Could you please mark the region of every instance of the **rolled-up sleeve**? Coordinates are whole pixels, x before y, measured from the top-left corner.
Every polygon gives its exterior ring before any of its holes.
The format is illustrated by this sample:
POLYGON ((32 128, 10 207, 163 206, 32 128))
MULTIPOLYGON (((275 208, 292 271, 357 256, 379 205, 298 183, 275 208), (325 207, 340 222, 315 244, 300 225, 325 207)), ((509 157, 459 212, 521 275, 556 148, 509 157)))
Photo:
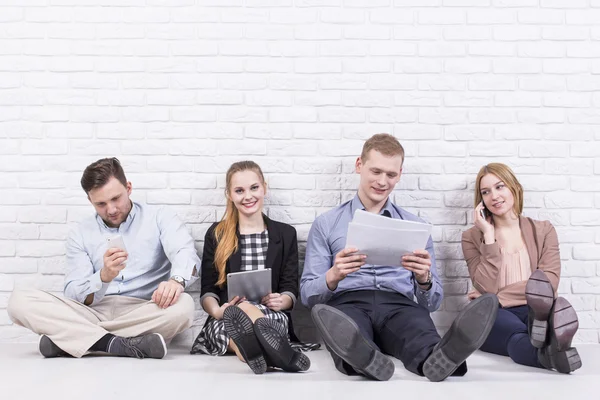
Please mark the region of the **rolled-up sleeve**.
POLYGON ((66 269, 64 291, 64 295, 83 304, 88 295, 94 294, 93 305, 99 302, 104 296, 110 284, 102 282, 100 278, 100 270, 95 272, 92 262, 88 253, 85 249, 82 235, 78 226, 69 232, 66 243, 66 269))
POLYGON ((306 252, 304 268, 300 285, 301 300, 304 305, 310 308, 317 304, 325 303, 334 295, 335 291, 331 291, 326 284, 326 273, 332 267, 333 257, 330 247, 328 244, 323 218, 317 218, 311 227, 308 238, 306 252))
POLYGON ((188 285, 192 284, 198 277, 193 274, 194 266, 198 270, 200 266, 201 262, 194 245, 194 240, 183 223, 174 212, 166 208, 161 208, 157 214, 157 222, 160 234, 160 240, 164 251, 171 264, 171 276, 180 276, 188 281, 188 285))

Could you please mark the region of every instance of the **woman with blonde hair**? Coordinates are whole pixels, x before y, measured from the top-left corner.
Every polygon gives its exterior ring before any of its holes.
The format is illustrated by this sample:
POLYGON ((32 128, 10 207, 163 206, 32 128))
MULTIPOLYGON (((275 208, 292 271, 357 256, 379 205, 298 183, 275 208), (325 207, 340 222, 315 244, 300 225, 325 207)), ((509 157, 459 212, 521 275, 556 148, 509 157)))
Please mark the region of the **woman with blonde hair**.
POLYGON ((261 168, 253 161, 241 161, 231 165, 226 174, 226 211, 221 221, 212 225, 205 235, 201 272, 201 305, 209 316, 202 330, 194 342, 191 353, 201 353, 213 355, 223 355, 228 351, 233 352, 257 374, 265 373, 268 366, 277 367, 289 372, 306 371, 310 366, 310 359, 296 349, 309 350, 319 346, 315 345, 290 344, 288 334, 291 321, 288 313, 295 304, 298 293, 298 254, 296 230, 292 226, 269 219, 263 212, 263 205, 266 192, 266 185, 261 168), (238 297, 228 300, 227 274, 262 269, 271 269, 272 293, 265 295, 260 302, 250 302, 238 297))
POLYGON ((564 297, 555 298, 560 278, 561 266, 557 233, 551 222, 536 220, 522 216, 523 204, 523 188, 509 167, 500 163, 492 163, 481 167, 475 182, 475 197, 473 217, 474 226, 462 234, 462 249, 475 290, 469 293, 469 298, 473 299, 484 293, 496 294, 500 303, 500 308, 491 332, 480 350, 510 357, 516 363, 529 366, 556 370, 562 373, 569 373, 581 367, 581 360, 576 348, 570 346, 578 327, 577 313, 564 297))

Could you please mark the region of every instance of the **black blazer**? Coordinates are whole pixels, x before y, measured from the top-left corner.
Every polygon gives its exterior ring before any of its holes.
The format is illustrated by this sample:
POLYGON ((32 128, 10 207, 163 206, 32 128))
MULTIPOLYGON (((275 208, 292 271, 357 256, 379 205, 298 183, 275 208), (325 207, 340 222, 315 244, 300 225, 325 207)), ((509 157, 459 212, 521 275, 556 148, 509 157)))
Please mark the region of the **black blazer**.
MULTIPOLYGON (((265 268, 270 268, 272 273, 272 289, 273 293, 291 292, 298 298, 298 255, 297 234, 294 227, 280 222, 274 221, 263 215, 267 227, 269 239, 265 268)), ((219 306, 228 301, 227 282, 221 287, 216 285, 218 278, 218 273, 214 264, 214 259, 217 243, 214 234, 217 223, 215 223, 208 229, 205 238, 201 269, 201 296, 211 293, 219 297, 219 306)), ((231 255, 226 265, 226 273, 241 272, 241 254, 239 250, 231 255)))

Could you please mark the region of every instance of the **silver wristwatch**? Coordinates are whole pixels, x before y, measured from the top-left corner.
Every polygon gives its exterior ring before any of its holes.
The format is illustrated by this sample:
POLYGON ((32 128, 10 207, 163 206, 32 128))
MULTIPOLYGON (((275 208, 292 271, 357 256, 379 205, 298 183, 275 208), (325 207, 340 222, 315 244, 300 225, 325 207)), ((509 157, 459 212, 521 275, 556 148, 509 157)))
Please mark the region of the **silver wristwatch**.
POLYGON ((175 281, 183 286, 184 289, 186 287, 186 283, 185 279, 180 276, 175 275, 170 278, 170 279, 175 281))

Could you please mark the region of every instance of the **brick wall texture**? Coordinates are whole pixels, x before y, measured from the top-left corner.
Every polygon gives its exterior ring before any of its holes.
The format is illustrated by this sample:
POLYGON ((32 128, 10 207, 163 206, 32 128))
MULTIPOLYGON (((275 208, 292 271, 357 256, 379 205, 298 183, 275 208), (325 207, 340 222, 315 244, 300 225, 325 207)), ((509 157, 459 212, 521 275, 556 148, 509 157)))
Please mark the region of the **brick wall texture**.
MULTIPOLYGON (((0 0, 0 342, 31 341, 34 337, 11 323, 5 308, 13 288, 34 287, 55 292, 62 291, 66 234, 71 224, 94 212, 78 184, 83 167, 101 157, 119 156, 133 185, 135 201, 172 206, 187 224, 201 252, 205 229, 224 213, 224 173, 232 161, 253 159, 263 167, 269 184, 268 215, 296 226, 302 255, 311 221, 319 214, 352 197, 358 180, 352 168, 365 138, 379 132, 393 133, 406 148, 405 172, 393 196, 397 203, 436 224, 433 235, 446 295, 442 308, 433 316, 440 329, 447 327, 465 302, 470 283, 460 247, 461 232, 470 226, 474 179, 479 167, 494 160, 512 165, 525 188, 525 215, 554 222, 559 234, 564 269, 559 292, 573 303, 581 319, 577 342, 599 343, 600 328, 600 26, 600 0, 0 0)), ((305 311, 298 328, 309 328, 305 311)), ((204 314, 198 310, 198 325, 204 314)))

